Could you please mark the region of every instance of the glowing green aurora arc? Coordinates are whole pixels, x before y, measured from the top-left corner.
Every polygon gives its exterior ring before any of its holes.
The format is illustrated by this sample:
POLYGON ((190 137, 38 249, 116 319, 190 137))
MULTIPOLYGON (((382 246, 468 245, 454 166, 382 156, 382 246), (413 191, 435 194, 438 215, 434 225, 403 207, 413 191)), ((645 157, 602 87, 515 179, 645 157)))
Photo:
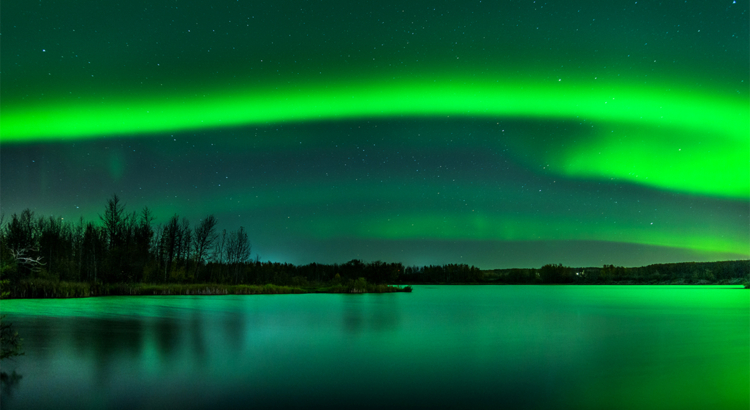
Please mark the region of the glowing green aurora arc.
POLYGON ((746 97, 723 96, 683 89, 651 86, 598 85, 595 81, 550 81, 545 83, 487 80, 446 78, 427 81, 373 81, 369 83, 340 83, 290 88, 221 90, 211 93, 186 92, 182 94, 76 102, 61 101, 44 105, 4 105, 2 112, 2 144, 90 138, 106 135, 141 135, 195 129, 276 123, 368 118, 457 116, 587 121, 598 129, 585 143, 571 144, 551 154, 539 153, 554 171, 570 177, 617 179, 668 190, 721 197, 743 199, 750 198, 750 104, 746 97))

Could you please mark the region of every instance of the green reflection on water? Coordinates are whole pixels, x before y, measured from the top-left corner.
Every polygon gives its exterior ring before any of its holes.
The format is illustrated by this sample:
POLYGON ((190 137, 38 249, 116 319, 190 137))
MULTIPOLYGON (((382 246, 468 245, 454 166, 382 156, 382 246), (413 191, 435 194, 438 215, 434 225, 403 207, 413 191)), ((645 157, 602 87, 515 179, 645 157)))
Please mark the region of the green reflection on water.
POLYGON ((26 340, 26 354, 13 364, 25 378, 11 397, 3 396, 4 409, 45 407, 98 408, 126 404, 133 407, 242 407, 247 404, 283 406, 322 405, 332 407, 433 406, 539 408, 747 408, 750 403, 750 292, 725 286, 417 286, 412 294, 366 295, 323 295, 120 297, 65 300, 6 300, 1 305, 26 340))

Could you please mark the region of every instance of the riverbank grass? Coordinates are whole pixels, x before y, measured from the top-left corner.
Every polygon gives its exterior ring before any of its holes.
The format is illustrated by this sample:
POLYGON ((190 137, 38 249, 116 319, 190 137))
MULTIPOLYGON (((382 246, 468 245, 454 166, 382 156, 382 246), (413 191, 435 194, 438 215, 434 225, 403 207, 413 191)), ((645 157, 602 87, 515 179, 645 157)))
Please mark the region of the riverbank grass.
POLYGON ((157 284, 139 283, 91 284, 83 282, 57 282, 45 280, 35 280, 21 281, 9 286, 9 298, 76 298, 100 296, 135 296, 158 295, 231 295, 291 294, 326 293, 348 293, 352 294, 369 293, 412 292, 411 286, 397 286, 381 284, 371 284, 361 278, 347 283, 326 284, 309 286, 290 286, 270 284, 260 285, 252 285, 240 284, 236 285, 220 284, 157 284))

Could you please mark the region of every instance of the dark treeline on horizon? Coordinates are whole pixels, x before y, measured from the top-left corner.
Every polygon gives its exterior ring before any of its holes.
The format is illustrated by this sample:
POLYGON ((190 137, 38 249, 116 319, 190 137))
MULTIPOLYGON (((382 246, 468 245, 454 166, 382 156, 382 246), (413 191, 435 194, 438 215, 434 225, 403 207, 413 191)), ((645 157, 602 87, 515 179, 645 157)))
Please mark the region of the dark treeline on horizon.
POLYGON ((539 269, 500 269, 483 271, 485 281, 493 281, 505 283, 522 284, 526 283, 571 284, 740 284, 748 281, 750 273, 750 260, 737 260, 735 261, 700 262, 691 262, 656 264, 640 267, 627 267, 608 265, 601 267, 567 267, 560 264, 550 264, 543 266, 539 269))
POLYGON ((258 257, 252 260, 250 239, 243 227, 230 231, 217 229, 218 221, 213 215, 209 215, 194 226, 185 218, 174 215, 165 224, 155 225, 151 210, 145 208, 139 212, 127 212, 120 198, 115 195, 107 201, 99 222, 86 221, 82 218, 73 223, 49 216, 37 216, 29 209, 13 215, 0 227, 0 257, 5 268, 3 274, 11 283, 23 280, 40 279, 48 281, 84 282, 105 284, 112 283, 150 283, 173 284, 208 283, 235 284, 271 284, 287 286, 314 286, 319 284, 364 278, 371 284, 400 283, 403 279, 433 282, 476 282, 482 280, 481 270, 465 265, 453 265, 405 268, 401 263, 370 262, 366 263, 355 259, 343 264, 318 264, 298 265, 274 262, 261 262, 258 257))
POLYGON ((363 278, 371 284, 459 283, 553 284, 558 283, 589 284, 652 284, 683 283, 687 284, 740 283, 747 280, 750 270, 750 261, 661 264, 635 268, 616 267, 611 265, 598 268, 575 268, 551 264, 540 268, 484 270, 464 264, 404 267, 401 263, 365 262, 355 259, 343 264, 319 264, 297 265, 273 262, 261 262, 258 257, 252 260, 250 239, 243 227, 232 231, 218 231, 216 218, 211 214, 194 226, 185 218, 174 215, 165 224, 155 225, 150 209, 127 213, 120 199, 115 194, 106 204, 98 223, 81 219, 73 224, 54 217, 35 216, 29 208, 3 222, 0 229, 0 259, 3 277, 11 282, 42 280, 50 282, 85 282, 95 284, 132 283, 176 284, 212 283, 311 287, 363 278))

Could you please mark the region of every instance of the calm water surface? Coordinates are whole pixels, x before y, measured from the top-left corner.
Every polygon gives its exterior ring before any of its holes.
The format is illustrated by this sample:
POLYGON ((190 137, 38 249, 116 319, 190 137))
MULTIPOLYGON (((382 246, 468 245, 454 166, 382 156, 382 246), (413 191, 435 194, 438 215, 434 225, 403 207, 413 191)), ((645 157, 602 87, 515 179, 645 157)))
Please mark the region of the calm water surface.
POLYGON ((22 374, 19 383, 2 388, 2 409, 195 408, 300 407, 363 408, 473 408, 750 409, 750 292, 725 286, 687 287, 599 286, 416 286, 412 294, 119 297, 58 300, 4 300, 0 307, 24 339, 25 356, 2 362, 2 371, 22 374))

